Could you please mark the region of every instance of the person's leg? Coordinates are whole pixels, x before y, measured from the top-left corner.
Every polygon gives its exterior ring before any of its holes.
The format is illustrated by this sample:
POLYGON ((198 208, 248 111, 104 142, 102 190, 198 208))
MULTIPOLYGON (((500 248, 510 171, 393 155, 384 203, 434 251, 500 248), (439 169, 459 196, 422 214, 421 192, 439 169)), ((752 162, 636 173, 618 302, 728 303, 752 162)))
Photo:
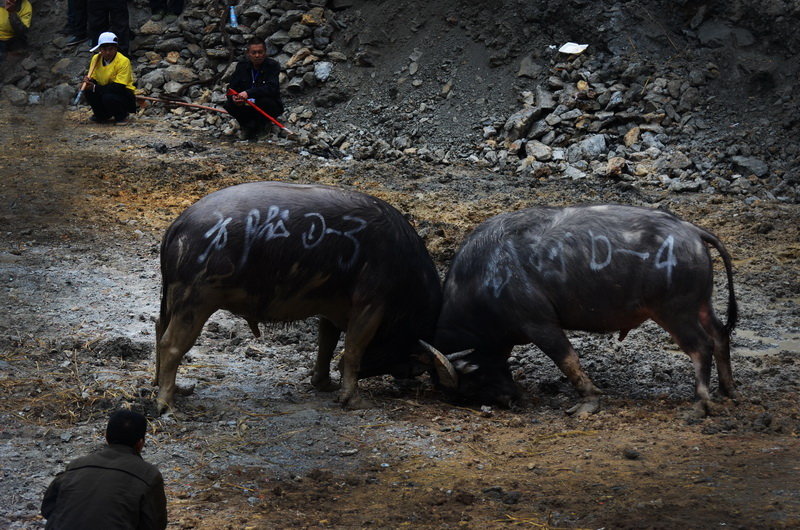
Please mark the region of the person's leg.
POLYGON ((126 0, 107 0, 107 6, 109 20, 110 30, 117 35, 119 43, 119 49, 126 57, 130 57, 129 52, 130 37, 129 16, 128 8, 126 0))
POLYGON ((85 99, 92 109, 93 113, 92 119, 96 122, 100 123, 110 120, 112 115, 105 106, 104 99, 99 93, 88 90, 83 92, 85 99))
POLYGON ((283 113, 284 109, 283 105, 281 101, 269 98, 265 98, 257 101, 257 104, 267 113, 276 119, 283 113))
POLYGON ((255 122, 256 112, 252 109, 246 106, 237 105, 229 101, 225 103, 224 107, 228 112, 239 124, 241 129, 247 137, 253 137, 257 132, 257 123, 255 122))
POLYGON ((181 14, 184 8, 184 0, 171 0, 169 3, 169 10, 172 14, 177 15, 181 14))
MULTIPOLYGON (((283 106, 280 101, 270 98, 264 98, 256 100, 255 104, 265 112, 277 120, 283 111, 283 106)), ((258 122, 257 124, 259 132, 264 131, 270 131, 273 126, 273 122, 267 118, 263 117, 260 113, 257 114, 258 122)), ((279 126, 275 125, 276 129, 279 126)))
POLYGON ((75 12, 75 4, 77 0, 68 0, 67 5, 67 21, 63 31, 68 34, 73 35, 76 27, 75 12))
POLYGON ((99 34, 108 30, 108 13, 106 9, 106 0, 86 0, 87 15, 88 35, 91 40, 92 47, 97 45, 99 34))
POLYGON ((82 37, 86 37, 87 33, 87 17, 88 13, 87 8, 87 0, 71 0, 73 18, 74 22, 72 35, 82 37))
POLYGON ((7 54, 7 41, 4 41, 0 40, 0 63, 1 65, 4 61, 7 54))
POLYGON ((129 111, 129 98, 123 95, 115 93, 107 93, 102 96, 103 106, 116 122, 122 122, 127 119, 129 111))
POLYGON ((87 17, 86 0, 68 0, 68 21, 64 32, 70 36, 66 44, 69 46, 77 45, 85 41, 87 37, 87 17))
POLYGON ((153 20, 157 21, 162 19, 166 11, 167 4, 166 0, 149 0, 150 8, 153 20))
POLYGON ((68 14, 66 30, 68 34, 77 37, 86 37, 87 29, 87 0, 68 0, 68 14))

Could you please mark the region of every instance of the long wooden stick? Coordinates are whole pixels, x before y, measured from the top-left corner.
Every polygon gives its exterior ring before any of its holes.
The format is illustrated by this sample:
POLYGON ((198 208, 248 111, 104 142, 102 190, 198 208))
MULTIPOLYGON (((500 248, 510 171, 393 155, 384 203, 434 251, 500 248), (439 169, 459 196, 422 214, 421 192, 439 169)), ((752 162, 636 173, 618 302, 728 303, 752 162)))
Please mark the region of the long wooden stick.
POLYGON ((220 108, 202 105, 173 100, 137 95, 136 99, 140 100, 157 102, 162 103, 195 108, 206 110, 213 111, 225 114, 229 114, 226 110, 220 108))

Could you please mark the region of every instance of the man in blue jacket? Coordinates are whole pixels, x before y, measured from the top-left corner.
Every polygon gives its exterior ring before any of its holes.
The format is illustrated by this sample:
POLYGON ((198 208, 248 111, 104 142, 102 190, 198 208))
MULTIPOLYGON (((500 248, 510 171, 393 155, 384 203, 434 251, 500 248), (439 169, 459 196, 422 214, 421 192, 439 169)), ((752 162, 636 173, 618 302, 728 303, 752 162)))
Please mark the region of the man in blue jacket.
POLYGON ((275 119, 285 110, 280 95, 279 81, 280 65, 274 60, 267 57, 265 42, 255 37, 248 42, 245 54, 247 59, 238 63, 230 79, 229 87, 239 93, 229 96, 224 108, 238 121, 246 138, 253 139, 267 128, 270 121, 246 103, 248 99, 275 119))
POLYGON ((122 409, 111 415, 106 432, 106 446, 94 453, 71 462, 64 471, 58 474, 47 489, 42 503, 41 512, 47 520, 46 529, 146 529, 163 530, 167 525, 166 500, 162 475, 156 467, 144 461, 141 456, 147 424, 145 417, 133 411, 122 409))

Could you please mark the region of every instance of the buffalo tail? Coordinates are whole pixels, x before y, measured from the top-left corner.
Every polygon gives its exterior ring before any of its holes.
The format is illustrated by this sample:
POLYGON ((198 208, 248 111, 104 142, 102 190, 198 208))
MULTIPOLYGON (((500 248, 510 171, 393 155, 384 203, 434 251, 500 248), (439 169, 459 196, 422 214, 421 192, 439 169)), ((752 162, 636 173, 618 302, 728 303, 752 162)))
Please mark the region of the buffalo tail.
POLYGON ((702 240, 715 248, 719 253, 722 258, 726 272, 728 284, 728 302, 727 321, 724 326, 725 332, 729 335, 734 329, 738 320, 738 307, 734 291, 733 276, 731 257, 722 243, 715 235, 703 229, 700 229, 700 236, 702 240))

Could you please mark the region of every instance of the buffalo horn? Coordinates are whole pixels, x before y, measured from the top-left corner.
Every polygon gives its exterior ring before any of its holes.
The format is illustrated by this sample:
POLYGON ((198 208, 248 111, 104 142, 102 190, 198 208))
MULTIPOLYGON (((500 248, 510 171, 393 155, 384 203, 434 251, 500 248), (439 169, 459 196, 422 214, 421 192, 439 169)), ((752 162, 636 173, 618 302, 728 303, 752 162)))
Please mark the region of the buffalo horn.
POLYGON ((453 362, 457 360, 461 359, 474 352, 474 348, 472 349, 464 350, 450 354, 446 355, 446 357, 449 361, 453 362))
POLYGON ((429 344, 421 340, 419 340, 422 346, 428 350, 433 356, 434 364, 437 374, 442 385, 447 388, 454 389, 458 388, 458 376, 451 362, 439 351, 429 344))

